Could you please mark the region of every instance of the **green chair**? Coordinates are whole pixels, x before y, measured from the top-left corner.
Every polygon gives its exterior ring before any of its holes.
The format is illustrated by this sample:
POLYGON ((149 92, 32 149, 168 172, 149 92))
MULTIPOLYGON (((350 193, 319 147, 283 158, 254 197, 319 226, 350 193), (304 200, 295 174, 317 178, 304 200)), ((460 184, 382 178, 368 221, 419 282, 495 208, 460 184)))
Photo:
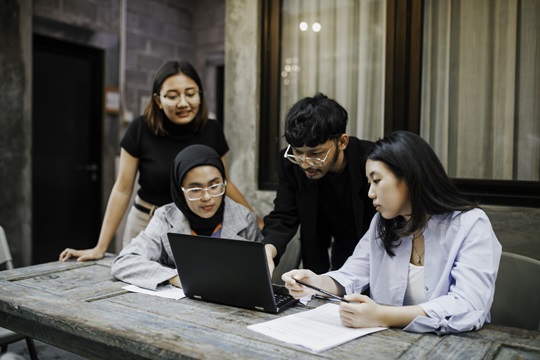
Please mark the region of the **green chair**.
POLYGON ((540 331, 540 261, 535 259, 513 253, 503 252, 500 263, 495 289, 494 300, 491 309, 491 323, 496 324, 540 331))
MULTIPOLYGON (((4 328, 0 328, 0 355, 6 353, 8 345, 21 340, 26 340, 28 351, 32 360, 37 360, 38 358, 36 349, 32 338, 25 336, 4 328)), ((6 236, 4 230, 0 225, 0 266, 5 269, 9 270, 14 268, 12 258, 6 236)))

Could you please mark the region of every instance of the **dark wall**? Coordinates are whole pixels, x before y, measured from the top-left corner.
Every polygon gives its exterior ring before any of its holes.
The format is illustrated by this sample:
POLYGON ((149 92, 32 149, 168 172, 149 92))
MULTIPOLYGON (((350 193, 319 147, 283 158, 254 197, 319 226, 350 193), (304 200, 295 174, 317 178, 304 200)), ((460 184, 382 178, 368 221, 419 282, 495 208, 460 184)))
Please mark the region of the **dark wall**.
POLYGON ((31 160, 30 155, 31 133, 31 94, 29 85, 31 81, 30 73, 31 61, 31 0, 3 0, 0 9, 0 37, 2 44, 2 51, 0 51, 0 225, 4 228, 10 244, 12 254, 17 263, 29 263, 31 254, 26 250, 31 248, 31 160))
MULTIPOLYGON (((0 223, 6 231, 16 266, 29 265, 31 256, 32 221, 31 216, 31 129, 32 37, 33 33, 103 50, 105 54, 104 87, 119 87, 120 70, 125 76, 125 91, 126 107, 132 117, 138 116, 150 89, 155 70, 168 59, 183 58, 196 63, 206 89, 211 94, 215 93, 214 67, 223 64, 224 42, 224 14, 225 0, 204 0, 204 6, 200 6, 197 0, 97 0, 77 1, 3 0, 0 9, 0 91, 0 223), (120 65, 121 16, 122 4, 126 5, 126 64, 120 65)), ((115 179, 115 162, 119 153, 119 141, 127 125, 118 114, 104 113, 102 128, 102 196, 103 212, 115 179)))

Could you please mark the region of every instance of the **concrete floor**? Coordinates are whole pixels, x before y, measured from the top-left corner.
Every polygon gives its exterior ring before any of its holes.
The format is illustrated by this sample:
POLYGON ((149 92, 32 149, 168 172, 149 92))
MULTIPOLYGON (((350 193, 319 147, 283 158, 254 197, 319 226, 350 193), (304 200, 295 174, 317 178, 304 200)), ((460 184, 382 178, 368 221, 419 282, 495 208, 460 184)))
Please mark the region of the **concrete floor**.
MULTIPOLYGON (((34 340, 39 360, 83 360, 88 359, 80 356, 56 347, 47 344, 39 341, 34 340)), ((30 358, 27 347, 26 341, 22 340, 12 344, 8 345, 8 352, 17 354, 22 356, 25 360, 30 358)))

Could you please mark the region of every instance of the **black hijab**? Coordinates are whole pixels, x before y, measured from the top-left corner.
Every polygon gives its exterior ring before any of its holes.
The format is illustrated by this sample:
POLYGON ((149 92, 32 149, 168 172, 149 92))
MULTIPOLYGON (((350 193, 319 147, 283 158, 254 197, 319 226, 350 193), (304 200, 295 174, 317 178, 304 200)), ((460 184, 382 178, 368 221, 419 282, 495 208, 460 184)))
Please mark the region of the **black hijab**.
POLYGON ((213 149, 205 145, 201 145, 197 144, 186 147, 177 155, 172 165, 171 178, 171 193, 173 201, 178 208, 187 218, 193 231, 199 235, 203 235, 210 236, 218 224, 222 224, 225 204, 224 198, 220 206, 214 215, 209 219, 202 218, 194 213, 188 206, 187 201, 181 188, 183 179, 189 170, 199 166, 209 165, 213 166, 219 170, 224 180, 226 179, 224 166, 217 152, 213 149))

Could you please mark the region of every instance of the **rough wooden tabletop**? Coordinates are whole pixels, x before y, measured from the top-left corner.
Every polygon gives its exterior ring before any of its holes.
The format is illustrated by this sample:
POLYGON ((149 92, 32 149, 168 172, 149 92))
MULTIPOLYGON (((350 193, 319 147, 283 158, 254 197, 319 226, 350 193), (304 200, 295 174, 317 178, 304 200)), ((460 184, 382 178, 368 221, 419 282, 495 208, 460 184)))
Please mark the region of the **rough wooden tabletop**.
POLYGON ((322 358, 343 359, 353 358, 374 359, 432 359, 436 358, 469 359, 540 359, 540 332, 530 331, 487 324, 482 330, 455 335, 415 334, 396 329, 389 329, 366 336, 317 354, 249 330, 247 326, 299 312, 323 304, 322 300, 310 301, 309 306, 297 305, 277 315, 188 299, 175 300, 129 292, 122 289, 125 284, 112 278, 110 274, 111 256, 100 261, 81 263, 71 262, 63 263, 57 262, 0 272, 0 325, 89 358, 102 359, 156 359, 189 358, 252 359, 256 358, 273 359, 289 358, 294 359, 322 358))

